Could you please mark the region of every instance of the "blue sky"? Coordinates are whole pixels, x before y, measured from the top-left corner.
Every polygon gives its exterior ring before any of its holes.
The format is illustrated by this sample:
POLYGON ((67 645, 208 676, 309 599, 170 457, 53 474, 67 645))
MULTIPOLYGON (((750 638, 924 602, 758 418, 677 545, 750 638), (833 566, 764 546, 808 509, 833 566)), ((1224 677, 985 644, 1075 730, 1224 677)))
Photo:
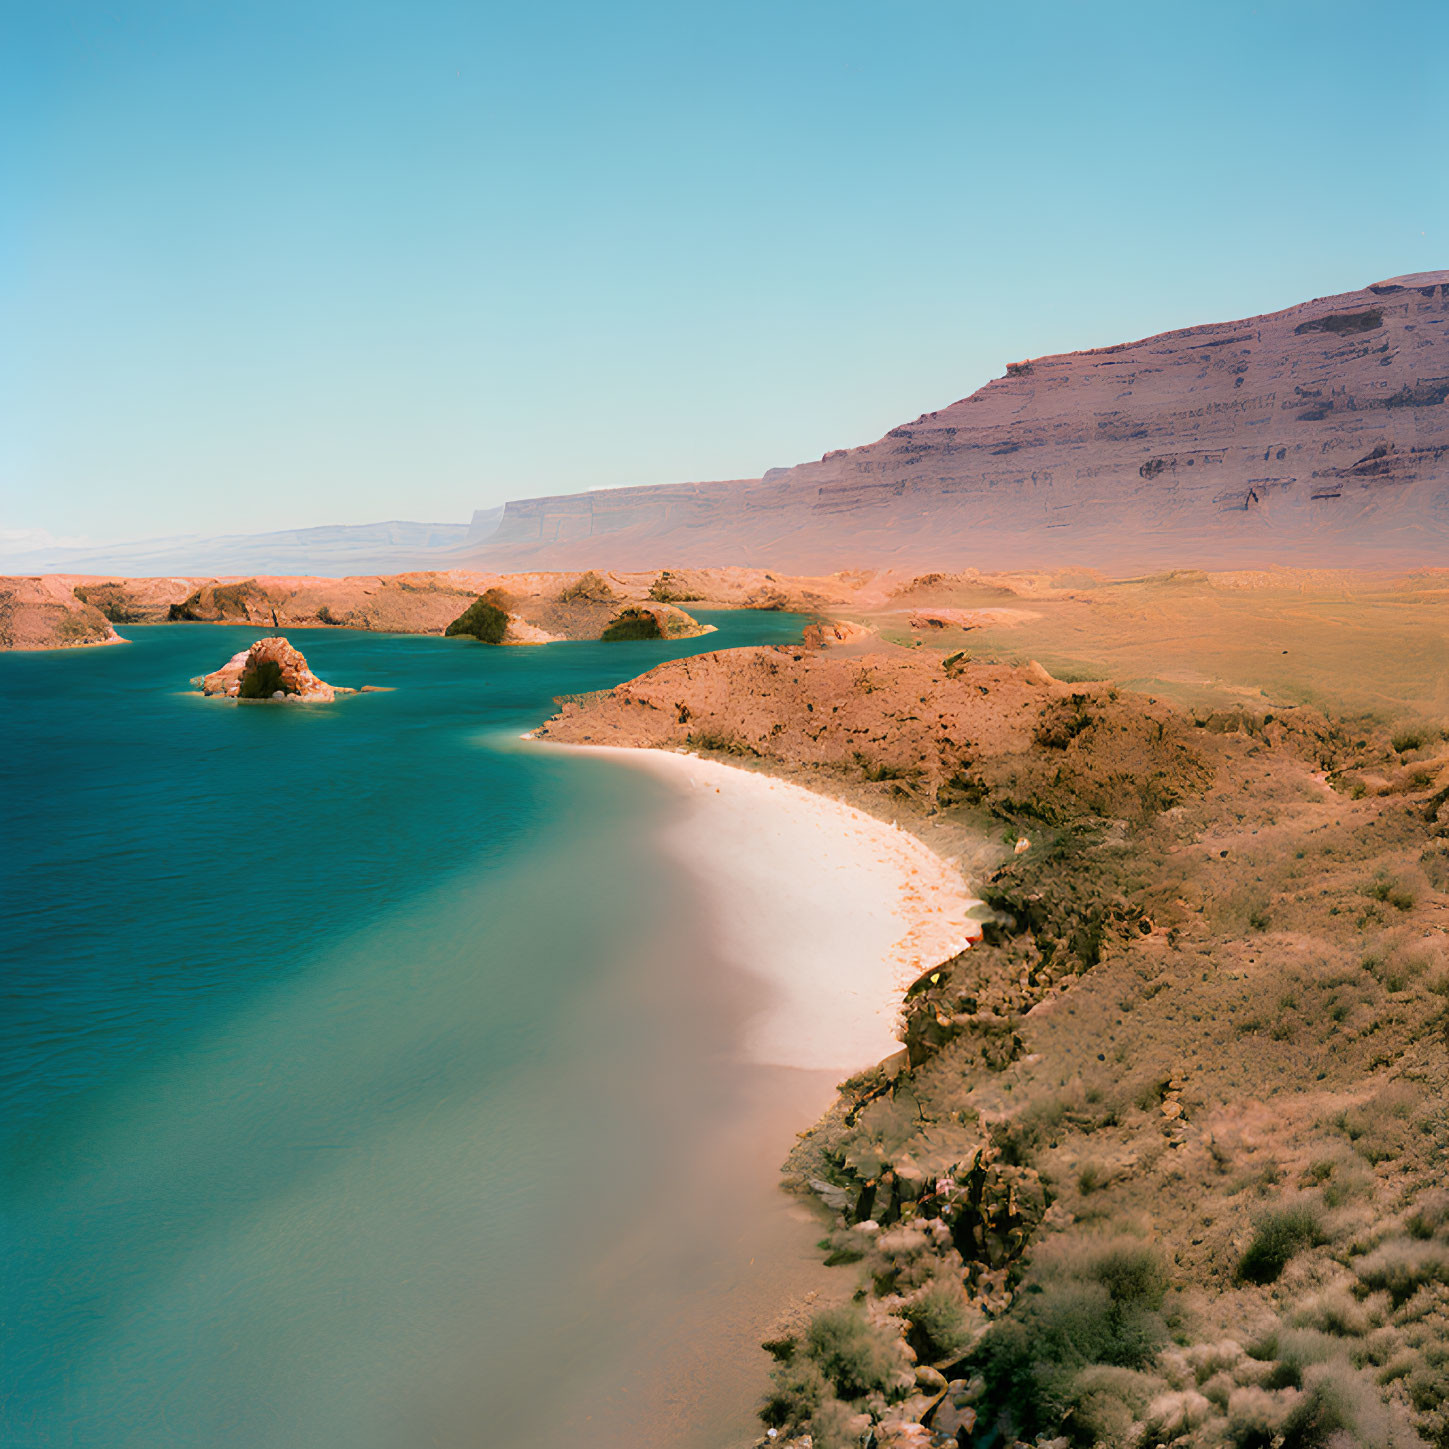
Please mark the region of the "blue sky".
POLYGON ((620 484, 747 476, 877 437, 894 423, 968 394, 1015 359, 1272 309, 1395 274, 1448 266, 1449 4, 1162 0, 1151 3, 593 3, 513 4, 315 0, 151 3, 0 3, 0 527, 101 539, 404 518, 455 519, 509 497, 620 484))

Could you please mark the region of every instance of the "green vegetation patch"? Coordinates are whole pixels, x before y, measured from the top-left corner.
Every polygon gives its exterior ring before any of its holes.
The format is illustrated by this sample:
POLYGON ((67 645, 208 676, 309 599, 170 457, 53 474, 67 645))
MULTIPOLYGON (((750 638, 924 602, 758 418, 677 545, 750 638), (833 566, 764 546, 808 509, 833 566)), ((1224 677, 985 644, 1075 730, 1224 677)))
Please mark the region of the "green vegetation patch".
POLYGON ((704 596, 696 592, 689 592, 686 586, 680 585, 669 570, 663 570, 658 576, 649 590, 649 599, 661 603, 679 603, 702 600, 704 596))
POLYGON ((78 644, 96 641, 106 637, 105 629, 83 613, 67 611, 61 613, 56 629, 56 637, 63 644, 78 644))
POLYGON ((703 751, 728 754, 744 757, 758 757, 760 751, 736 734, 708 731, 694 731, 687 736, 685 742, 688 748, 703 751))
POLYGON ((1150 1368, 1170 1337, 1163 1311, 1169 1285, 1164 1261, 1155 1247, 1136 1240, 1077 1237, 1058 1241, 1050 1251, 1039 1252, 1008 1313, 994 1323, 972 1360, 984 1379, 988 1403, 1015 1419, 1019 1435, 1035 1434, 1060 1422, 1093 1387, 1100 1398, 1102 1384, 1083 1372, 1099 1366, 1136 1371, 1150 1368))
POLYGON ((629 608, 620 611, 604 630, 601 636, 602 640, 610 642, 659 639, 665 637, 657 618, 652 611, 638 608, 629 608))
POLYGON ((967 1348, 971 1341, 976 1320, 959 1284, 938 1279, 931 1282, 921 1293, 902 1308, 901 1315, 910 1326, 908 1341, 920 1360, 929 1363, 941 1362, 955 1357, 967 1348))
POLYGON ((1238 1277, 1247 1282, 1266 1284, 1276 1281, 1291 1258, 1301 1251, 1324 1241, 1321 1214, 1315 1204, 1305 1201, 1269 1209, 1259 1215, 1254 1224, 1254 1235, 1238 1264, 1238 1277))
POLYGON ((123 624, 143 622, 144 614, 130 604, 121 586, 113 581, 106 583, 76 586, 73 592, 81 601, 95 607, 111 622, 123 624))
POLYGON ((456 619, 445 628, 445 637, 471 637, 484 643, 496 645, 502 643, 508 627, 509 615, 484 595, 478 598, 456 619))
POLYGON ((767 1425, 793 1433, 809 1427, 821 1445, 848 1442, 832 1438, 832 1431, 843 1425, 855 1405, 870 1399, 879 1404, 904 1398, 913 1383, 900 1342, 890 1330, 869 1322, 859 1307, 848 1305, 824 1310, 813 1318, 801 1341, 791 1338, 771 1342, 769 1348, 779 1361, 772 1377, 772 1390, 760 1413, 767 1425))
POLYGON ((559 602, 613 602, 617 596, 605 580, 593 570, 585 572, 562 590, 559 596, 559 602))

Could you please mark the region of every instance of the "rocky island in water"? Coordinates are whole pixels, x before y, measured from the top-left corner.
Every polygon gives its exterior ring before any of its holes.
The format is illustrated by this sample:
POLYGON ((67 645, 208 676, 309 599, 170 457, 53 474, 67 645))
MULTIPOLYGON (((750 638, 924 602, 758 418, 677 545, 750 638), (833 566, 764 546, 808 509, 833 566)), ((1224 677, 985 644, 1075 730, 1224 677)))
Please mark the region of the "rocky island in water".
POLYGON ((192 681, 208 696, 217 695, 244 701, 295 703, 331 702, 339 695, 357 692, 351 689, 336 687, 320 679, 313 673, 303 655, 283 636, 263 638, 238 653, 219 669, 192 681))

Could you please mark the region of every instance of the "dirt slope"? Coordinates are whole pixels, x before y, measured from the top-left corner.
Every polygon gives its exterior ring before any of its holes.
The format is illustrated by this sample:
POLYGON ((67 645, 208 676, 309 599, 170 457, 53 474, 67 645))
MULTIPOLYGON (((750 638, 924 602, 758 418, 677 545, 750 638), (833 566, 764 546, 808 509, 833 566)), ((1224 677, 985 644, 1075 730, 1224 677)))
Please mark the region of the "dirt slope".
POLYGON ((975 885, 996 913, 984 943, 924 974, 906 997, 903 1053, 844 1084, 839 1106, 801 1142, 788 1167, 838 1218, 825 1248, 834 1262, 859 1264, 861 1295, 852 1307, 789 1315, 769 1347, 780 1362, 764 1415, 778 1445, 874 1443, 884 1449, 996 1443, 1328 1448, 1449 1445, 1449 1195, 1441 1189, 1449 1137, 1449 748, 1443 727, 1388 733, 1304 708, 1185 709, 1105 684, 1062 685, 1037 667, 981 664, 926 648, 862 658, 796 648, 736 650, 670 663, 593 700, 569 701, 546 735, 594 743, 687 744, 768 769, 904 821, 968 820, 997 844, 975 885))
POLYGON ((107 616, 98 608, 77 597, 68 581, 53 576, 36 578, 0 578, 0 649, 40 649, 74 647, 119 642, 119 637, 107 616))

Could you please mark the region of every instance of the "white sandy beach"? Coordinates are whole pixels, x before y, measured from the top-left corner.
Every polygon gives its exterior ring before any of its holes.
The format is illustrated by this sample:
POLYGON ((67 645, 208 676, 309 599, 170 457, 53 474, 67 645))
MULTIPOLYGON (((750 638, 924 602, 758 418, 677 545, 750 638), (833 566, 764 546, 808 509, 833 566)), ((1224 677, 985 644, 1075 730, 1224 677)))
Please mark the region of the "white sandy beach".
POLYGON ((980 926, 968 913, 976 904, 957 869, 908 832, 792 783, 696 756, 659 750, 607 748, 607 754, 669 781, 686 792, 691 806, 668 833, 666 843, 702 884, 715 918, 715 948, 735 965, 767 984, 771 1003, 750 1026, 744 1047, 750 1058, 764 1064, 848 1073, 872 1065, 900 1048, 895 1032, 903 992, 922 972, 980 938, 980 926))

